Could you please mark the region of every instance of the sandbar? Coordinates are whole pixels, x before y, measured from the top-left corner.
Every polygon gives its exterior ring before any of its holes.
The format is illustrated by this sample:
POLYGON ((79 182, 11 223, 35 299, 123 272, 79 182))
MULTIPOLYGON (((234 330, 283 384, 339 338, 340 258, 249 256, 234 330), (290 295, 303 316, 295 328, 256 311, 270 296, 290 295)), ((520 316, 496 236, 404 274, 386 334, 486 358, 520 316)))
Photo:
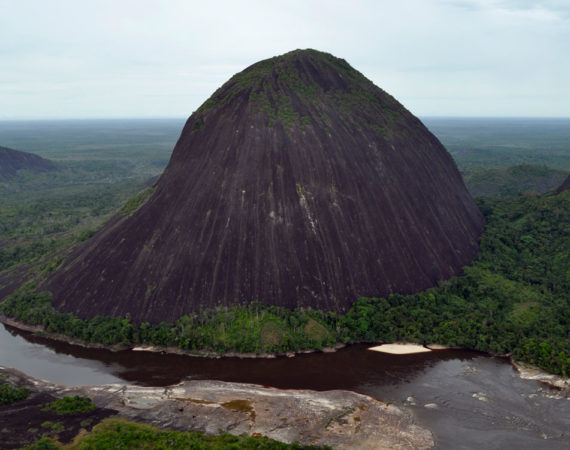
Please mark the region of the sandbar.
POLYGON ((417 344, 407 344, 397 343, 395 344, 385 344, 369 348, 369 350, 386 353, 395 354, 410 354, 419 353, 430 352, 431 350, 421 345, 417 344))

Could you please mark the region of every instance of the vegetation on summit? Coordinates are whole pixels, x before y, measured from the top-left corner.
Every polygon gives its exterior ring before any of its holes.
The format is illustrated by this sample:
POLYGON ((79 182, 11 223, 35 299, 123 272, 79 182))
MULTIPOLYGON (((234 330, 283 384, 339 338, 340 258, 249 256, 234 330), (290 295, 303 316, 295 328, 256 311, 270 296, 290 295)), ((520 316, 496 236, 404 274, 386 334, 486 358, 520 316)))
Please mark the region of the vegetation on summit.
POLYGON ((370 123, 350 113, 354 106, 363 109, 368 113, 374 113, 378 106, 387 114, 379 116, 390 122, 396 120, 406 111, 397 101, 370 83, 363 75, 348 64, 345 60, 324 52, 308 49, 294 51, 256 63, 234 76, 214 93, 198 110, 198 116, 194 130, 201 129, 203 125, 203 115, 212 110, 224 107, 237 97, 249 92, 248 100, 255 114, 264 114, 268 120, 269 127, 273 127, 278 119, 287 130, 297 125, 303 130, 306 126, 322 125, 327 129, 331 126, 330 118, 324 110, 311 114, 303 115, 299 114, 298 102, 308 107, 318 109, 323 106, 323 98, 333 101, 340 112, 359 130, 364 126, 370 126, 386 137, 387 129, 375 123, 370 123), (343 80, 343 84, 334 88, 314 76, 320 69, 323 73, 330 70, 331 65, 343 80))

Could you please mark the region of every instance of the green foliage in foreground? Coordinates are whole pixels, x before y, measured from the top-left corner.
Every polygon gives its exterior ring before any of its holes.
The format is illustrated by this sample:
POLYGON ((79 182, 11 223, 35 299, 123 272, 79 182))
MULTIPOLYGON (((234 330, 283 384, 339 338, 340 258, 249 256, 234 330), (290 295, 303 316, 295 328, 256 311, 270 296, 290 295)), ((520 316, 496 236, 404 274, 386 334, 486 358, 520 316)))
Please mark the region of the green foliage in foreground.
POLYGON ((44 437, 35 443, 29 446, 25 446, 24 450, 58 450, 62 447, 58 445, 57 445, 56 441, 48 437, 44 437))
POLYGON ((412 341, 426 343, 437 343, 499 353, 512 353, 515 357, 552 372, 568 376, 570 372, 570 192, 556 196, 522 197, 479 201, 488 223, 481 240, 481 253, 477 261, 460 276, 443 283, 439 287, 411 295, 392 295, 387 298, 359 298, 345 315, 306 309, 287 310, 282 308, 255 304, 210 310, 183 317, 173 324, 133 324, 126 318, 98 317, 86 320, 58 312, 52 307, 50 294, 23 289, 9 297, 0 307, 5 314, 27 323, 43 325, 48 332, 62 333, 85 341, 107 344, 148 344, 179 347, 188 351, 205 350, 217 352, 281 352, 332 345, 336 343, 412 341))
POLYGON ((6 405, 11 404, 17 401, 22 400, 28 397, 29 393, 28 389, 21 387, 14 386, 8 383, 0 383, 0 405, 6 405))
POLYGON ((53 411, 60 415, 65 415, 89 412, 95 410, 96 406, 89 397, 73 396, 67 396, 60 399, 54 400, 54 401, 43 405, 43 409, 53 411))
MULTIPOLYGON (((111 418, 103 421, 94 427, 91 433, 78 436, 72 444, 63 447, 63 448, 103 450, 114 449, 192 449, 214 448, 219 449, 273 450, 282 449, 322 449, 331 447, 305 446, 297 443, 289 444, 282 443, 265 437, 236 436, 228 434, 213 436, 191 431, 182 432, 167 430, 161 430, 150 425, 137 423, 119 419, 111 418)), ((26 449, 34 450, 58 448, 53 440, 43 439, 26 449)))

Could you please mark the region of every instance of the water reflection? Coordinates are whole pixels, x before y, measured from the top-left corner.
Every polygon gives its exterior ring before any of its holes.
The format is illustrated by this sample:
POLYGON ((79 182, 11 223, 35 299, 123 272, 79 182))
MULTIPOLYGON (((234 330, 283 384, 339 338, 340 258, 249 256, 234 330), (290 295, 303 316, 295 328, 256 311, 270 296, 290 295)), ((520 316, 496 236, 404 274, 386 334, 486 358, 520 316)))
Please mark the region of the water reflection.
POLYGON ((410 380, 441 361, 471 359, 480 355, 474 352, 450 350, 411 355, 392 355, 369 351, 362 345, 354 345, 333 353, 302 354, 293 358, 281 357, 271 359, 203 358, 146 352, 123 351, 115 352, 103 349, 90 349, 51 340, 4 325, 0 337, 3 343, 0 350, 0 363, 6 366, 13 366, 23 371, 56 382, 68 384, 85 384, 85 371, 89 373, 89 385, 120 381, 145 385, 163 386, 176 383, 185 378, 200 379, 216 379, 226 381, 254 383, 282 388, 299 388, 320 390, 339 389, 355 389, 360 386, 397 385, 410 380), (9 346, 4 344, 10 337, 9 346))
POLYGON ((419 423, 433 431, 438 448, 445 449, 543 449, 570 448, 570 400, 551 397, 549 390, 535 382, 522 380, 506 360, 468 351, 449 350, 411 355, 391 355, 368 351, 364 345, 351 346, 334 353, 303 354, 293 358, 257 359, 224 358, 214 359, 131 351, 113 352, 102 349, 88 349, 50 340, 6 326, 0 326, 0 365, 16 368, 30 375, 69 385, 81 385, 117 382, 161 386, 176 383, 185 378, 206 379, 252 383, 281 388, 313 389, 318 390, 343 389, 356 391, 399 406, 412 412, 419 423))

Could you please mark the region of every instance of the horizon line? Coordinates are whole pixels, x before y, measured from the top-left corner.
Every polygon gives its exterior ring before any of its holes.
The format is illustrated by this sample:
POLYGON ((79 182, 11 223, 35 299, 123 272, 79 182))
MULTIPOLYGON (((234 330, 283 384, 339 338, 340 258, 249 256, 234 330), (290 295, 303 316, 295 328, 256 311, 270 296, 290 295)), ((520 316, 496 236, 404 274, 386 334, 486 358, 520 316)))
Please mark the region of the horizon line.
MULTIPOLYGON (((114 121, 127 120, 186 120, 191 116, 140 116, 118 117, 108 116, 110 117, 93 116, 95 117, 75 117, 51 118, 47 117, 33 118, 0 118, 0 122, 31 122, 64 121, 101 121, 110 120, 114 121)), ((418 118, 435 119, 522 119, 570 119, 570 116, 511 116, 507 115, 501 116, 469 115, 432 115, 428 114, 424 115, 413 115, 418 118)))

